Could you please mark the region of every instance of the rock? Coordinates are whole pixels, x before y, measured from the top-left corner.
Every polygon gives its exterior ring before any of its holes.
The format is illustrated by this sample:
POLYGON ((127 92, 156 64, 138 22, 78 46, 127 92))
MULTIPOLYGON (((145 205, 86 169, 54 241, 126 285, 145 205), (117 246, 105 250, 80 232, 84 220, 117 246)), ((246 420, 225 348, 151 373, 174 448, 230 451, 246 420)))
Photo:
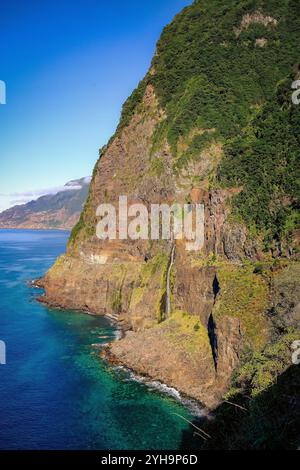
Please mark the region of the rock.
MULTIPOLYGON (((209 22, 209 15, 202 15, 202 2, 194 2, 166 29, 158 46, 161 56, 155 55, 150 71, 124 106, 119 127, 107 146, 102 149, 95 168, 88 198, 79 223, 72 232, 66 255, 60 257, 41 282, 45 290, 44 302, 66 308, 79 309, 118 319, 127 334, 104 352, 113 362, 125 364, 138 372, 160 380, 199 400, 209 407, 216 406, 229 386, 232 373, 239 365, 241 355, 246 348, 254 353, 264 348, 271 335, 272 330, 266 314, 270 306, 270 273, 254 273, 254 262, 265 258, 270 265, 270 255, 294 257, 297 251, 293 243, 299 236, 293 234, 291 243, 284 247, 280 240, 273 240, 268 255, 260 233, 232 209, 236 200, 247 198, 247 214, 251 216, 251 193, 245 193, 243 185, 254 184, 258 162, 262 163, 259 174, 267 176, 273 163, 264 152, 266 167, 256 152, 264 146, 253 134, 266 132, 264 118, 252 128, 253 121, 257 116, 266 116, 270 102, 263 103, 270 96, 275 107, 282 70, 291 66, 299 59, 290 44, 296 43, 294 35, 290 41, 288 54, 284 54, 285 41, 277 41, 277 19, 259 12, 247 12, 239 7, 226 8, 226 28, 233 18, 241 18, 231 26, 239 29, 225 41, 215 36, 214 24, 212 34, 202 20, 209 22), (196 252, 186 252, 184 240, 125 240, 101 241, 96 237, 97 209, 101 203, 112 203, 117 209, 120 196, 127 196, 129 203, 143 203, 149 210, 152 204, 204 204, 204 248, 196 252), (253 54, 263 54, 276 44, 280 64, 273 65, 272 54, 263 55, 261 70, 274 70, 274 75, 266 74, 268 79, 257 87, 255 78, 247 83, 247 93, 243 93, 244 72, 240 73, 241 88, 230 87, 232 68, 237 72, 236 55, 229 52, 238 46, 244 60, 242 70, 253 66, 253 54), (243 39, 247 32, 254 36, 253 25, 268 29, 268 42, 262 47, 255 47, 255 39, 247 41, 243 39), (218 86, 210 81, 211 62, 219 71, 218 86), (232 178, 232 161, 243 163, 243 172, 232 178), (216 65, 206 55, 208 49, 210 55, 217 49, 220 62, 216 65), (194 46, 203 42, 208 41, 200 56, 195 53, 194 46), (170 255, 176 242, 176 257, 170 273, 170 255), (256 146, 249 163, 247 149, 255 140, 256 146), (166 319, 166 306, 171 300, 171 317, 166 319), (225 164, 229 166, 223 179, 219 175, 225 164), (171 296, 167 296, 167 277, 171 286, 171 296), (200 109, 199 103, 206 103, 208 109, 200 109), (233 142, 232 157, 227 150, 233 142), (243 143, 234 141, 237 134, 243 143), (188 44, 188 49, 182 49, 182 44, 188 44), (229 76, 223 77, 223 67, 229 76), (264 99, 260 93, 264 87, 264 99)), ((286 173, 288 160, 282 150, 283 169, 277 178, 280 192, 286 186, 293 186, 286 173)), ((294 323, 298 317, 297 303, 289 301, 290 317, 286 317, 286 324, 294 323)), ((268 193, 263 209, 270 215, 277 203, 268 193)), ((284 211, 294 202, 292 197, 284 197, 284 211)), ((279 312, 281 300, 274 297, 274 309, 279 312)), ((253 196, 253 200, 260 211, 260 199, 253 196)), ((286 150, 288 144, 285 140, 279 144, 286 150)), ((285 129, 292 127, 289 121, 284 123, 285 129)), ((269 185, 276 188, 276 183, 272 180, 269 185)), ((223 12, 218 21, 223 22, 223 12)))

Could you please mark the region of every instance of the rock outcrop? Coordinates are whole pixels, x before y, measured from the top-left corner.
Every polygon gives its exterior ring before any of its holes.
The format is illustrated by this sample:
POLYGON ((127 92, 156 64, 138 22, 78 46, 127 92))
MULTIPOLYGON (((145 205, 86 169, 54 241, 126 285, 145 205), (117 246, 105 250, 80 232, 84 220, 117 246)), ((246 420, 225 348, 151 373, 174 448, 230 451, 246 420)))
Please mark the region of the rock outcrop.
MULTIPOLYGON (((113 343, 105 353, 106 357, 173 386, 213 408, 229 387, 232 373, 238 366, 245 350, 254 352, 263 348, 270 339, 271 323, 268 314, 272 289, 270 279, 275 254, 295 259, 293 215, 296 202, 294 195, 283 198, 282 192, 294 191, 291 184, 281 188, 283 171, 289 181, 287 165, 278 174, 271 167, 276 158, 256 160, 257 152, 266 150, 257 140, 265 133, 264 111, 274 100, 278 109, 269 111, 268 116, 280 114, 280 99, 277 86, 292 70, 297 57, 288 46, 295 43, 295 29, 284 36, 292 12, 284 9, 286 16, 284 23, 279 16, 284 10, 276 7, 274 12, 253 10, 247 13, 243 7, 234 7, 230 1, 224 11, 213 1, 196 2, 184 10, 164 31, 149 73, 125 104, 119 127, 107 146, 102 149, 94 173, 87 201, 79 222, 72 232, 66 255, 61 257, 40 282, 45 289, 44 302, 66 308, 79 309, 113 317, 122 324, 125 335, 120 341, 113 343), (128 203, 142 203, 148 208, 155 203, 204 204, 205 238, 203 248, 196 252, 187 252, 184 240, 123 240, 103 241, 96 237, 97 207, 103 203, 111 203, 117 208, 122 194, 128 197, 128 203), (290 232, 282 238, 283 229, 276 232, 277 209, 284 206, 290 232), (167 291, 167 277, 171 284, 171 315, 166 319, 167 291), (176 255, 170 277, 167 274, 174 242, 176 246, 176 255), (254 71, 253 58, 255 54, 257 71, 264 84, 257 85, 257 75, 244 77, 254 71), (266 41, 263 47, 255 47, 260 36, 265 28, 266 41), (218 17, 212 20, 212 7, 218 17), (250 192, 257 179, 257 190, 250 192), (257 263, 265 263, 264 268, 257 267, 257 263)), ((291 145, 297 146, 294 133, 291 145)), ((285 138, 279 130, 277 138, 285 138)), ((291 147, 289 155, 293 155, 295 147, 291 147)), ((291 119, 297 119, 291 110, 291 119)))

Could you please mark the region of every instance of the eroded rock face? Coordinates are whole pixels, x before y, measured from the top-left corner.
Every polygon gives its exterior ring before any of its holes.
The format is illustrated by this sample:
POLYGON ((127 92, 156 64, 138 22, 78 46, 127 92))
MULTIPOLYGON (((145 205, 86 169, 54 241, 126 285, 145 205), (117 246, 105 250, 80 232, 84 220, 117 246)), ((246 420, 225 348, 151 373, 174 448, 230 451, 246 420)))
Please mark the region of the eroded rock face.
POLYGON ((146 261, 154 259, 158 252, 168 252, 171 246, 168 242, 153 246, 147 241, 118 240, 103 242, 97 238, 95 232, 97 222, 96 211, 99 204, 108 202, 118 208, 119 197, 123 195, 128 197, 128 205, 134 203, 142 203, 148 206, 152 203, 173 201, 174 193, 170 169, 168 148, 162 150, 164 158, 164 173, 159 177, 151 173, 151 138, 162 115, 154 93, 153 87, 149 86, 145 92, 142 109, 133 116, 129 125, 116 137, 105 151, 96 168, 83 218, 83 228, 69 244, 66 256, 60 258, 42 281, 45 291, 44 302, 68 308, 87 310, 97 314, 117 315, 129 328, 140 329, 157 322, 157 305, 160 299, 161 279, 165 266, 162 259, 144 286, 144 280, 140 279, 143 269, 148 267, 146 261))
POLYGON ((241 321, 237 318, 225 316, 222 319, 216 322, 215 334, 217 341, 217 372, 216 389, 215 393, 218 399, 220 400, 230 384, 231 376, 232 372, 238 367, 240 360, 240 356, 244 346, 243 337, 241 326, 241 321))
POLYGON ((230 202, 233 197, 239 193, 240 189, 222 190, 213 190, 209 191, 194 188, 190 194, 194 203, 204 204, 205 210, 205 246, 203 251, 207 256, 211 253, 225 258, 231 261, 239 261, 247 256, 254 257, 257 255, 255 243, 250 241, 246 227, 242 224, 233 223, 229 221, 230 211, 230 202))
POLYGON ((216 277, 216 269, 212 266, 193 266, 192 262, 189 258, 183 244, 177 243, 176 260, 174 267, 173 305, 174 310, 179 310, 187 312, 200 318, 203 325, 207 325, 209 317, 212 311, 216 294, 214 285, 214 281, 216 277))
MULTIPOLYGON (((133 331, 120 341, 112 345, 109 356, 139 372, 160 380, 199 400, 211 408, 216 404, 228 386, 232 370, 237 366, 242 342, 239 323, 236 319, 225 318, 217 324, 215 331, 217 352, 213 350, 209 329, 209 325, 219 287, 216 268, 201 262, 211 255, 234 261, 241 260, 249 249, 245 227, 228 223, 230 200, 239 190, 218 190, 210 191, 206 188, 179 187, 175 178, 182 179, 172 170, 172 158, 169 146, 165 143, 161 150, 153 152, 152 139, 157 123, 165 117, 158 104, 153 87, 147 86, 141 109, 134 114, 129 125, 108 146, 97 165, 83 217, 83 226, 74 239, 70 241, 66 255, 59 258, 41 282, 45 290, 44 302, 64 308, 87 311, 102 315, 108 315, 118 320, 126 331, 133 331), (109 202, 118 207, 119 195, 128 196, 128 203, 141 202, 150 208, 152 203, 184 203, 188 200, 193 203, 205 204, 205 244, 201 253, 188 253, 185 248, 185 241, 176 241, 176 257, 172 272, 172 311, 194 322, 195 330, 181 331, 171 320, 165 321, 166 301, 166 274, 170 261, 171 241, 159 242, 119 240, 102 242, 95 236, 96 210, 100 203, 109 202), (155 171, 157 158, 164 164, 159 173, 155 171), (199 327, 201 331, 198 344, 193 342, 199 327)), ((253 246, 251 254, 256 254, 253 246)))
POLYGON ((106 357, 115 362, 126 365, 140 374, 148 376, 174 387, 181 392, 200 401, 207 406, 212 407, 217 404, 216 396, 213 390, 216 379, 216 375, 208 341, 201 342, 196 350, 191 351, 187 350, 184 343, 188 341, 187 336, 179 332, 177 326, 166 322, 165 326, 151 329, 142 333, 131 333, 122 340, 114 343, 109 350, 105 352, 106 357))
MULTIPOLYGON (((45 277, 43 283, 46 291, 44 301, 64 307, 88 310, 98 314, 120 315, 131 327, 141 329, 157 320, 157 311, 162 289, 161 279, 165 265, 159 266, 156 273, 148 280, 147 289, 137 302, 134 290, 141 289, 139 276, 149 260, 153 259, 160 252, 170 255, 171 242, 157 242, 123 240, 101 241, 94 235, 97 222, 96 213, 98 205, 105 202, 113 204, 117 209, 120 195, 128 196, 128 204, 140 202, 149 207, 154 203, 182 203, 189 199, 194 203, 205 204, 205 245, 203 251, 204 256, 212 253, 232 259, 239 259, 245 256, 244 246, 246 239, 245 227, 231 227, 226 221, 229 213, 228 200, 234 195, 234 191, 209 191, 195 188, 178 190, 175 183, 176 177, 172 169, 172 158, 167 144, 159 151, 153 154, 152 149, 152 138, 157 124, 163 117, 163 113, 159 108, 153 87, 148 86, 145 93, 142 109, 133 116, 129 125, 112 142, 106 150, 98 163, 91 186, 88 202, 83 215, 84 226, 75 239, 69 243, 67 255, 61 258, 45 277), (153 161, 163 156, 163 171, 158 175, 152 171, 153 161), (131 295, 135 296, 132 302, 131 295)), ((213 268, 197 268, 192 265, 192 260, 187 257, 183 243, 178 242, 174 293, 174 303, 176 307, 201 317, 205 323, 211 311, 214 299, 212 281, 215 274, 213 268)))
POLYGON ((46 275, 42 281, 42 285, 46 291, 46 295, 40 299, 44 302, 64 308, 93 312, 102 315, 116 316, 120 314, 119 292, 122 296, 122 309, 128 309, 133 286, 138 270, 138 264, 131 263, 129 270, 127 264, 119 265, 103 265, 94 263, 90 263, 77 257, 64 256, 58 259, 56 264, 46 275))
MULTIPOLYGON (((194 335, 193 329, 182 328, 180 322, 176 323, 176 314, 174 319, 168 320, 160 325, 140 333, 128 333, 125 338, 113 344, 102 354, 112 362, 125 365, 139 373, 171 385, 183 393, 198 400, 207 407, 212 408, 217 405, 228 388, 233 370, 238 366, 243 345, 242 335, 239 320, 234 318, 226 317, 218 323, 215 332, 217 339, 217 360, 215 364, 207 329, 200 326, 201 335, 194 335)), ((189 321, 194 321, 190 318, 197 318, 190 315, 189 321)))

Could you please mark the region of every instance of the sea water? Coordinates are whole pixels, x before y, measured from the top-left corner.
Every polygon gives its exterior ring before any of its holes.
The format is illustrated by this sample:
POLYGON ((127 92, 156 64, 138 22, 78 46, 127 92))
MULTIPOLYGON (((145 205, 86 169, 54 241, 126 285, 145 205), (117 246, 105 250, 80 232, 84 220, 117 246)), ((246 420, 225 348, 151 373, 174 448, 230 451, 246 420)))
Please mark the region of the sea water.
POLYGON ((189 426, 183 418, 192 419, 190 410, 179 401, 177 395, 173 390, 173 396, 160 392, 160 387, 149 386, 142 380, 137 380, 125 370, 111 367, 99 358, 100 345, 115 339, 118 334, 117 327, 105 318, 75 312, 51 309, 37 302, 37 297, 42 292, 29 286, 30 281, 44 274, 58 256, 65 251, 68 233, 60 231, 0 230, 0 340, 6 343, 6 365, 0 365, 0 449, 7 449, 148 449, 180 449, 189 426))

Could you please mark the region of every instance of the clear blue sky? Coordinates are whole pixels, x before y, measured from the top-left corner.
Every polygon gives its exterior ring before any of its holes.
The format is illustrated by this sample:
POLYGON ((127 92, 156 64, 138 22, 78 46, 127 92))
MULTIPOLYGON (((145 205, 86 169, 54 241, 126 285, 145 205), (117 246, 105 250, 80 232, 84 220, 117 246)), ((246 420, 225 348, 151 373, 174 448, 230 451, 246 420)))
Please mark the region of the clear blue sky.
POLYGON ((16 198, 13 194, 60 186, 69 180, 91 174, 98 155, 98 149, 105 144, 114 131, 120 115, 121 105, 147 71, 162 29, 184 6, 190 4, 192 0, 75 0, 3 0, 0 9, 0 80, 7 82, 7 105, 0 105, 0 210, 9 205, 11 200, 16 198))

